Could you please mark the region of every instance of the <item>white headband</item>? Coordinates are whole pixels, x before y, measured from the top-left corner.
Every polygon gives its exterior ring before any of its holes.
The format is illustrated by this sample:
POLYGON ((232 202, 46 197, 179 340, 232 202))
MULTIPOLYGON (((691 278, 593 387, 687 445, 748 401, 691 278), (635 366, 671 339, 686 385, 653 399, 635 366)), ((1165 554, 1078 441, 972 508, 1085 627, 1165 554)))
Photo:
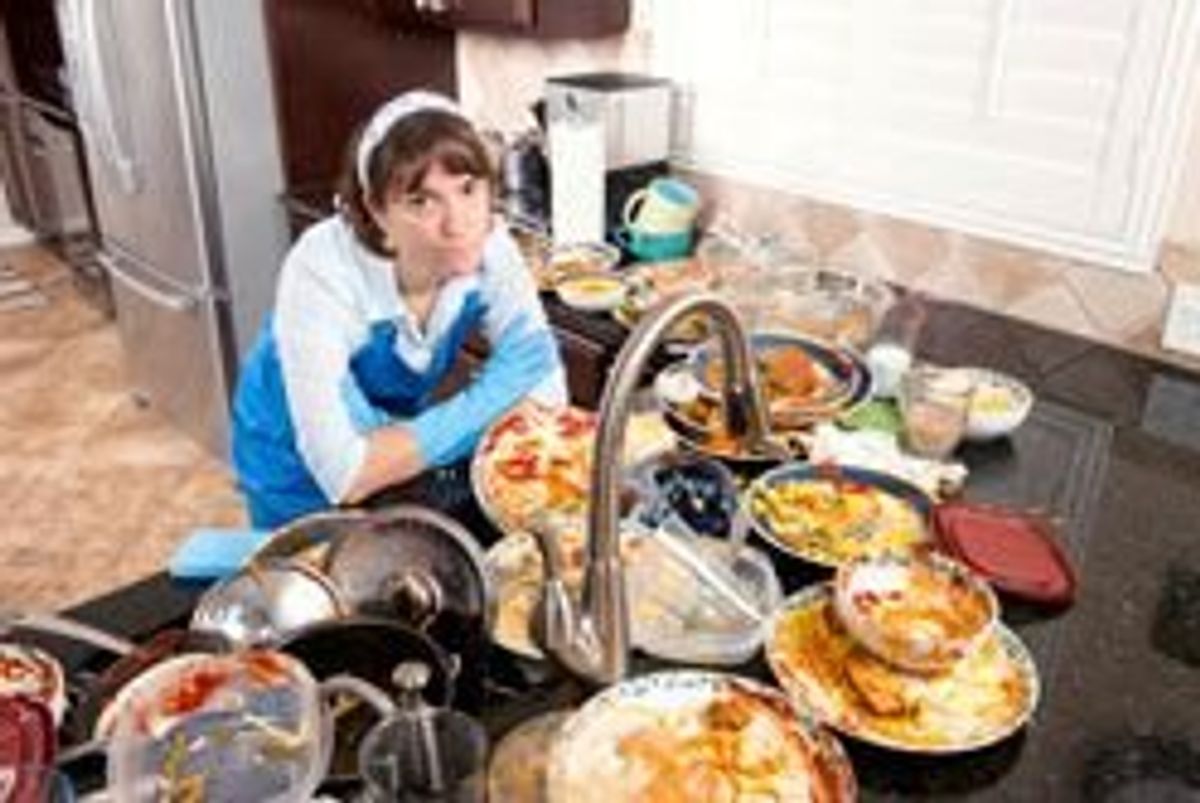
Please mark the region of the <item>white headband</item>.
POLYGON ((359 184, 364 190, 368 189, 369 165, 373 153, 394 125, 402 119, 412 114, 424 111, 443 111, 467 119, 459 106, 450 99, 440 94, 422 90, 408 92, 393 99, 382 106, 376 111, 363 131, 357 147, 356 156, 356 168, 359 184))

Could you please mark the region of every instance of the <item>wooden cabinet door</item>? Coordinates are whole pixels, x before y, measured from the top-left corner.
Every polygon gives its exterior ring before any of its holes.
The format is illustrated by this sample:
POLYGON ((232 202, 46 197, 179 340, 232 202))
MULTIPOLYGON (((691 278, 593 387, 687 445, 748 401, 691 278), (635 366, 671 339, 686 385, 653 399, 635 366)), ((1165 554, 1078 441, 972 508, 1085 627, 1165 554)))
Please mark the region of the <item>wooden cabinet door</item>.
POLYGON ((536 23, 535 4, 538 0, 418 0, 419 5, 429 13, 439 16, 450 24, 461 27, 479 26, 484 27, 502 27, 532 29, 536 23))
POLYGON ((517 33, 546 38, 557 37, 585 38, 615 34, 625 30, 629 25, 630 0, 411 0, 420 14, 432 23, 450 28, 517 33))

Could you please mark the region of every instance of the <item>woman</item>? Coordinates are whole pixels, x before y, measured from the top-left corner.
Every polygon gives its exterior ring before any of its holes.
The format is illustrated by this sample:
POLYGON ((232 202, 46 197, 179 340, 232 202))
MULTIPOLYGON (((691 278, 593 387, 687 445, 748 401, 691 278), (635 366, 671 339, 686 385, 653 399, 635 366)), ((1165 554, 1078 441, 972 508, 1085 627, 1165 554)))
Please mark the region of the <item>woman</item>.
POLYGON ((284 260, 274 308, 243 368, 234 404, 233 458, 254 527, 274 528, 304 514, 339 504, 355 504, 377 491, 468 455, 489 423, 527 395, 548 403, 566 402, 565 374, 531 277, 510 235, 492 219, 494 176, 486 150, 470 123, 449 99, 427 92, 410 92, 381 107, 363 129, 341 182, 338 213, 308 228, 284 260), (471 384, 445 401, 432 401, 433 390, 450 371, 466 336, 479 324, 492 353, 471 384))

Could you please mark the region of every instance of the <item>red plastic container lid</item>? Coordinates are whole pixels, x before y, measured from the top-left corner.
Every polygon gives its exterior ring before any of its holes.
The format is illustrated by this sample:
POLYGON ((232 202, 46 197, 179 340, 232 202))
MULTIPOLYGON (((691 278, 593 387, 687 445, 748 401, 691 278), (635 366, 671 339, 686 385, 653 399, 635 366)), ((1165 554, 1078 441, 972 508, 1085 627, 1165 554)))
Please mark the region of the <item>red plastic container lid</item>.
POLYGON ((950 502, 936 506, 933 515, 935 529, 944 550, 983 576, 999 590, 1017 597, 1050 604, 1069 604, 1074 598, 1077 584, 1074 569, 1053 536, 1054 527, 1045 517, 992 505, 964 502, 950 502))

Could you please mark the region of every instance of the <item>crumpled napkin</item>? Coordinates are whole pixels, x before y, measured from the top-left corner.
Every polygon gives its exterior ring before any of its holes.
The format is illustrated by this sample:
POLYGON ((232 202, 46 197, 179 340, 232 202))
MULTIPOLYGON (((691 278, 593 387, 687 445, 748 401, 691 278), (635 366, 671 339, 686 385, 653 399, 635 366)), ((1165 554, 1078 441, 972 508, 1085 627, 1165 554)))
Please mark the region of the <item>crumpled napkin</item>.
POLYGON ((918 457, 902 452, 895 434, 878 430, 845 430, 832 423, 821 423, 815 427, 809 447, 809 461, 815 463, 829 462, 875 470, 904 479, 936 499, 951 495, 962 488, 968 475, 967 466, 955 461, 941 461, 918 457))

